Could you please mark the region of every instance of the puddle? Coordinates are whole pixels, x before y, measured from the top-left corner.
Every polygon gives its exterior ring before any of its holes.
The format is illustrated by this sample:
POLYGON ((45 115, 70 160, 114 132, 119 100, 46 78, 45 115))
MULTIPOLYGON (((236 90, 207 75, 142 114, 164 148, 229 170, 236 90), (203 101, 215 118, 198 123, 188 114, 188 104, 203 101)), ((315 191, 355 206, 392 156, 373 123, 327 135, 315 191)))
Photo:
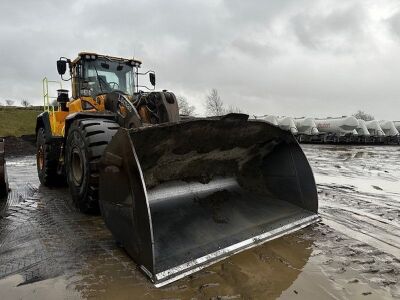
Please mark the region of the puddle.
POLYGON ((58 278, 49 279, 28 284, 20 285, 25 281, 21 275, 13 275, 0 280, 0 293, 1 299, 44 299, 42 300, 49 299, 49 300, 56 299, 77 299, 81 298, 80 293, 73 289, 67 287, 68 282, 62 277, 58 278))

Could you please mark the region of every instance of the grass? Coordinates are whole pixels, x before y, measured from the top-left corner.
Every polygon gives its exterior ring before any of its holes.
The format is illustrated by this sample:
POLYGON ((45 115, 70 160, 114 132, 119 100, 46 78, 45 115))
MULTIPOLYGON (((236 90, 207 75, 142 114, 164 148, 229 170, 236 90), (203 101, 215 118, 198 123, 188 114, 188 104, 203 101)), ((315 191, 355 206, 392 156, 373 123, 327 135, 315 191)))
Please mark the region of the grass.
POLYGON ((30 108, 14 107, 0 107, 0 136, 15 136, 28 135, 35 134, 36 118, 42 111, 39 107, 30 108))

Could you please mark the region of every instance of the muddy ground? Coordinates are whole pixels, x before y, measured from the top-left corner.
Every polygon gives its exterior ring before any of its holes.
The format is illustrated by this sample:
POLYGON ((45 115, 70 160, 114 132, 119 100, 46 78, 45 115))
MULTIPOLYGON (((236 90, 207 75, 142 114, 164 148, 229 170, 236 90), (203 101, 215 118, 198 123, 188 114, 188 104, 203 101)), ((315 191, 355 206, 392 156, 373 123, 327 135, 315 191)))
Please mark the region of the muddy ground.
POLYGON ((321 222, 305 229, 234 256, 193 275, 159 289, 153 287, 122 249, 118 247, 100 217, 88 217, 77 212, 71 203, 66 188, 50 189, 40 186, 36 174, 35 158, 28 148, 28 142, 20 142, 27 145, 20 147, 21 151, 13 155, 12 147, 8 147, 8 159, 7 164, 12 191, 7 200, 0 203, 0 299, 69 299, 92 298, 115 299, 349 299, 385 299, 400 298, 400 147, 379 147, 307 145, 303 147, 314 170, 320 199, 321 222))

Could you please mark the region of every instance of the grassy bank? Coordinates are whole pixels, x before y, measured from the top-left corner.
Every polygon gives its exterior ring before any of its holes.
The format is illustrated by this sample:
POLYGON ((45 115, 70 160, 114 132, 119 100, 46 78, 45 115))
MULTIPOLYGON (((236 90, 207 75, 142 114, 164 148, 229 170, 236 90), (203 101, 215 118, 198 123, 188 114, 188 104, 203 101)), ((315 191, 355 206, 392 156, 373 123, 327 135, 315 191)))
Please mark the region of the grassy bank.
POLYGON ((43 110, 38 107, 31 108, 13 107, 0 107, 0 136, 13 136, 30 135, 35 133, 36 118, 43 110))

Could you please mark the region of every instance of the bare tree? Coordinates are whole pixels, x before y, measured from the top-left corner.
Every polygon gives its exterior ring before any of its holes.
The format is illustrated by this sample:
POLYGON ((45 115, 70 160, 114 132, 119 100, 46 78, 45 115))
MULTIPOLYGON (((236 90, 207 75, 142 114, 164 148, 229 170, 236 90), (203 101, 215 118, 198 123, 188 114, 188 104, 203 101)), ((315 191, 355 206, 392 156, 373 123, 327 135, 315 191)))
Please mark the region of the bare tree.
POLYGON ((205 108, 206 108, 206 112, 208 116, 219 116, 224 114, 225 112, 223 101, 221 99, 218 93, 217 89, 213 88, 210 92, 206 97, 205 108))
POLYGON ((22 100, 21 103, 22 106, 25 107, 31 106, 30 102, 26 100, 22 100))
POLYGON ((190 105, 186 98, 182 96, 177 96, 177 98, 179 109, 179 113, 182 115, 193 116, 195 111, 195 107, 192 105, 190 105))
POLYGON ((6 105, 9 106, 13 106, 15 101, 8 99, 6 100, 4 101, 6 101, 6 105))
POLYGON ((358 119, 361 119, 365 121, 367 121, 374 120, 374 116, 371 115, 364 112, 364 111, 359 110, 354 114, 352 115, 358 119))
POLYGON ((239 107, 231 105, 230 105, 228 109, 225 110, 227 114, 228 113, 242 113, 242 111, 239 107))

